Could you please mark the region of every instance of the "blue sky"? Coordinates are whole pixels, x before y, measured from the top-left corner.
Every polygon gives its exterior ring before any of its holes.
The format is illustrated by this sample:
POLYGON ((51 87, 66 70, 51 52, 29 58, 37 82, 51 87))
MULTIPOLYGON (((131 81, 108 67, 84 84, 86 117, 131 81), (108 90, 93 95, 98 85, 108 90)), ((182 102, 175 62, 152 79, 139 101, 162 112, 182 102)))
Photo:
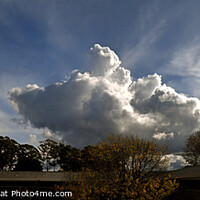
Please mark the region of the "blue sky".
POLYGON ((28 127, 25 129, 9 120, 18 116, 16 112, 13 110, 7 97, 8 90, 14 87, 20 87, 24 88, 26 84, 32 84, 36 83, 40 86, 46 86, 65 79, 65 77, 70 75, 72 70, 77 69, 81 71, 87 71, 89 66, 88 53, 91 47, 97 43, 103 46, 107 46, 114 50, 121 60, 124 67, 130 70, 134 79, 156 73, 162 76, 163 83, 174 88, 177 92, 200 98, 200 78, 200 0, 169 0, 165 1, 159 0, 125 0, 56 0, 0 0, 0 129, 0 134, 9 136, 21 142, 29 142, 29 134, 36 134, 39 140, 42 139, 39 129, 28 127))

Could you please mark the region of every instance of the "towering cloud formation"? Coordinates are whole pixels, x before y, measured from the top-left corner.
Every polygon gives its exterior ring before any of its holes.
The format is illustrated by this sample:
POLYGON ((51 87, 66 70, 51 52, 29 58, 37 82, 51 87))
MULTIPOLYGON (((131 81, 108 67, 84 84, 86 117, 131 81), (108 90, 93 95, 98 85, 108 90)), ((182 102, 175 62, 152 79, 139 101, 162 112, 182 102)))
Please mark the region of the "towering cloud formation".
POLYGON ((9 95, 12 105, 22 117, 24 121, 28 122, 34 127, 48 129, 51 133, 61 136, 72 145, 82 147, 89 144, 95 143, 109 133, 113 133, 132 134, 152 139, 154 138, 160 141, 166 140, 170 143, 173 150, 181 150, 185 140, 189 135, 200 127, 200 101, 196 98, 188 98, 183 94, 179 94, 173 89, 161 83, 161 76, 155 74, 135 80, 131 76, 130 71, 121 66, 121 62, 116 54, 107 47, 102 47, 97 44, 90 50, 90 72, 81 72, 77 70, 73 71, 70 77, 65 81, 54 84, 43 88, 36 85, 27 85, 25 89, 13 88, 9 91, 9 95))

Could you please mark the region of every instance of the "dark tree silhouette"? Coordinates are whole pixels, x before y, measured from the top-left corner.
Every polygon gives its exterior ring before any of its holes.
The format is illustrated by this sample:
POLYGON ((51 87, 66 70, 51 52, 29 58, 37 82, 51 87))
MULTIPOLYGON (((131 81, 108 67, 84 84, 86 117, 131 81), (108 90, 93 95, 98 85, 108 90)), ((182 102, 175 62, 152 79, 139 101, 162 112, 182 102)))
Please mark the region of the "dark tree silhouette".
POLYGON ((74 147, 72 147, 69 145, 67 145, 60 143, 59 148, 59 164, 61 168, 65 171, 80 171, 81 169, 81 153, 79 149, 74 147))
POLYGON ((183 153, 183 156, 190 165, 195 166, 200 165, 200 131, 198 131, 194 133, 187 139, 183 153))
POLYGON ((42 158, 44 166, 44 167, 48 172, 53 166, 54 172, 55 170, 55 169, 58 163, 59 155, 59 147, 58 143, 52 140, 48 139, 44 141, 40 141, 40 145, 39 148, 42 158))
POLYGON ((31 145, 27 144, 22 144, 20 145, 19 146, 19 152, 18 154, 19 158, 23 158, 25 157, 33 160, 33 159, 41 161, 41 156, 39 150, 35 147, 31 145))
POLYGON ((21 144, 20 146, 19 144, 18 161, 16 165, 14 170, 17 171, 42 171, 42 161, 40 153, 38 150, 38 149, 31 145, 27 144, 21 144))
POLYGON ((14 171, 42 171, 42 167, 40 162, 39 160, 27 158, 26 157, 22 159, 17 160, 19 161, 18 162, 15 167, 14 171))
POLYGON ((91 152, 93 151, 95 147, 93 146, 88 146, 84 147, 81 151, 81 164, 83 168, 91 168, 91 166, 94 167, 96 167, 94 166, 98 163, 97 162, 93 162, 95 161, 91 158, 90 152, 91 152))
POLYGON ((17 161, 19 148, 19 144, 14 140, 6 136, 7 137, 0 136, 0 171, 5 170, 5 171, 9 171, 12 170, 17 161))

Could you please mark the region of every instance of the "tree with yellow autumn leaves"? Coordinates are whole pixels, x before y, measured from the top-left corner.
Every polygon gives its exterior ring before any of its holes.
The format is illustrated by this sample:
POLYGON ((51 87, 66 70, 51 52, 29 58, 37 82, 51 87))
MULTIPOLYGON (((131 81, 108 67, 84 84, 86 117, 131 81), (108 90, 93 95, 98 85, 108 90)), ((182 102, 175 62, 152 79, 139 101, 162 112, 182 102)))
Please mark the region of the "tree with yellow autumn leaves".
POLYGON ((59 189, 63 189, 72 190, 74 195, 74 199, 87 200, 131 200, 161 199, 171 194, 178 186, 177 182, 169 179, 167 174, 163 172, 167 165, 167 160, 163 156, 168 152, 164 146, 160 146, 153 141, 138 138, 133 136, 111 135, 98 145, 95 145, 87 149, 87 157, 82 159, 84 168, 80 173, 77 181, 67 183, 63 186, 60 186, 59 189))

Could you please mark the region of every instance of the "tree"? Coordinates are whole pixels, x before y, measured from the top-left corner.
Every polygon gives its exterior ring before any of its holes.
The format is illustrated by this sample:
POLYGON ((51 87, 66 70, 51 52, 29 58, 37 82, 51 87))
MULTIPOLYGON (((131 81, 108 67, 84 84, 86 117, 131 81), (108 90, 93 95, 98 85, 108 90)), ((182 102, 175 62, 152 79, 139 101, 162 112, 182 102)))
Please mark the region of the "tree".
POLYGON ((184 150, 183 151, 183 156, 188 163, 193 166, 195 166, 200 165, 200 131, 196 131, 198 132, 195 132, 187 139, 184 150))
POLYGON ((18 161, 16 165, 14 170, 17 171, 42 171, 42 161, 40 153, 38 150, 38 149, 31 145, 27 144, 21 144, 20 146, 19 144, 18 161))
POLYGON ((42 158, 44 165, 44 167, 48 172, 53 166, 54 172, 56 167, 57 166, 59 157, 58 152, 59 147, 58 143, 52 140, 48 139, 44 141, 40 141, 39 149, 42 156, 42 158))
POLYGON ((59 148, 59 159, 58 163, 59 163, 61 168, 65 171, 80 171, 81 169, 81 153, 79 149, 74 147, 69 146, 71 145, 66 145, 62 143, 60 143, 59 148))
POLYGON ((26 157, 22 159, 19 159, 19 160, 14 169, 14 171, 42 171, 42 167, 40 162, 39 160, 27 158, 26 157))
POLYGON ((93 151, 95 147, 93 146, 88 146, 84 147, 81 151, 81 164, 82 168, 86 169, 87 168, 91 168, 92 165, 93 167, 96 163, 91 159, 91 155, 90 155, 92 151, 93 151))
POLYGON ((74 182, 70 183, 65 187, 72 190, 76 196, 73 198, 78 199, 94 199, 98 200, 117 199, 123 200, 132 199, 136 200, 149 199, 160 199, 172 193, 177 188, 177 183, 169 179, 169 177, 160 171, 165 169, 167 165, 167 160, 162 158, 168 151, 162 146, 160 146, 153 141, 150 141, 131 136, 124 136, 120 135, 114 136, 113 135, 108 137, 98 145, 96 145, 88 151, 90 155, 89 163, 91 163, 81 174, 78 183, 74 182))
POLYGON ((41 155, 38 149, 31 145, 27 144, 20 144, 19 147, 19 151, 18 156, 19 158, 23 158, 25 157, 33 160, 37 160, 41 161, 41 155))
POLYGON ((19 145, 15 140, 11 139, 10 138, 6 136, 7 137, 0 136, 0 171, 5 170, 5 171, 9 171, 12 170, 17 161, 17 157, 19 149, 18 150, 19 145))

